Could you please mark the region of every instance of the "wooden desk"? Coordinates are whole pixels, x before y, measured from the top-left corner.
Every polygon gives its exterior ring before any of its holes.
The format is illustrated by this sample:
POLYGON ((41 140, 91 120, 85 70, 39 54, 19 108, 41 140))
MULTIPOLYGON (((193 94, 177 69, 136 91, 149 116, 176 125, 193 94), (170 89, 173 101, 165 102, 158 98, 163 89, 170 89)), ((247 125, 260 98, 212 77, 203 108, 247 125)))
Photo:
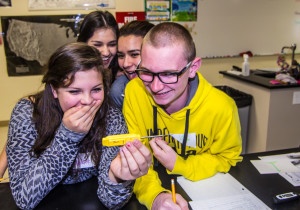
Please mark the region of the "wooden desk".
MULTIPOLYGON (((261 175, 252 164, 250 160, 258 159, 258 156, 271 155, 295 152, 300 152, 300 148, 292 149, 250 154, 243 155, 245 159, 235 167, 232 167, 229 173, 239 181, 243 185, 272 209, 281 210, 285 209, 292 210, 300 210, 300 200, 282 204, 273 204, 272 197, 276 194, 293 191, 300 193, 300 187, 295 187, 293 186, 278 174, 267 174, 261 175)), ((51 210, 98 210, 102 210, 106 209, 99 201, 96 193, 97 189, 97 178, 93 178, 81 183, 70 185, 59 185, 47 195, 43 201, 38 205, 36 209, 51 210)), ((0 183, 0 210, 16 210, 18 209, 13 200, 8 183, 0 183)), ((146 210, 146 206, 141 205, 136 199, 134 195, 123 209, 126 210, 146 210)), ((170 189, 170 179, 173 177, 168 175, 162 167, 158 167, 158 172, 164 187, 170 189)), ((182 189, 178 183, 176 186, 176 191, 189 201, 191 200, 182 189)))

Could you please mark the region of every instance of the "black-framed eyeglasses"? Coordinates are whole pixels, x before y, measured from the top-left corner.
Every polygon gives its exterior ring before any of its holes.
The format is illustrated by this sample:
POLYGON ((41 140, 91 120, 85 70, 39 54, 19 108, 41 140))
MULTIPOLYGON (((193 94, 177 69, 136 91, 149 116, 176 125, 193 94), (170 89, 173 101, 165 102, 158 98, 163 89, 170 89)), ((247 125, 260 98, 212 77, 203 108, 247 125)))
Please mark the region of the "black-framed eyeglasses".
POLYGON ((189 68, 192 62, 191 60, 181 71, 177 72, 170 72, 166 71, 157 73, 154 73, 144 68, 140 68, 135 71, 140 79, 145 82, 150 83, 154 80, 154 76, 157 76, 162 83, 167 84, 173 84, 178 82, 178 78, 189 68))

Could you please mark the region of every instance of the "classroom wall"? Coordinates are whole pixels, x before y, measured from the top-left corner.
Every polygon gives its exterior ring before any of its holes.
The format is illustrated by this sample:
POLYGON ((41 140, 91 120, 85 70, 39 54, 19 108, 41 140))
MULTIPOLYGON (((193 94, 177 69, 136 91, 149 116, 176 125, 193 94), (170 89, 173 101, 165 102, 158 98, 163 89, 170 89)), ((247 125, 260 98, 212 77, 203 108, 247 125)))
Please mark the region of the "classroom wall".
MULTIPOLYGON (((19 98, 37 91, 42 87, 40 87, 42 76, 8 77, 7 73, 5 56, 3 43, 0 47, 0 95, 0 122, 8 121, 13 107, 19 98)), ((202 66, 199 70, 213 85, 218 85, 222 84, 222 76, 217 73, 221 70, 225 70, 230 69, 232 65, 236 65, 241 66, 242 58, 238 57, 232 57, 230 58, 203 59, 202 66)), ((12 8, 0 8, 0 14, 3 16, 32 15, 50 15, 73 14, 85 14, 90 12, 92 10, 80 10, 36 11, 28 11, 27 8, 28 1, 12 0, 12 8)), ((116 0, 116 9, 109 9, 113 14, 117 11, 144 11, 144 0, 116 0)), ((251 68, 273 68, 277 67, 276 61, 277 57, 275 56, 262 56, 250 58, 250 62, 251 68)), ((200 33, 199 24, 191 22, 193 23, 181 23, 189 28, 190 31, 195 40, 197 49, 197 55, 201 54, 201 48, 197 41, 200 33)))
MULTIPOLYGON (((5 144, 7 136, 7 127, 11 112, 17 100, 25 95, 38 91, 40 87, 42 76, 8 77, 7 73, 5 56, 3 43, 0 47, 0 122, 0 152, 5 144)), ((223 77, 218 72, 221 70, 230 70, 232 65, 241 66, 242 61, 242 57, 233 57, 231 58, 203 59, 201 68, 199 70, 204 76, 210 82, 214 85, 223 85, 223 77)), ((0 8, 0 15, 5 16, 32 15, 50 15, 73 14, 88 14, 91 10, 86 11, 82 10, 70 11, 72 10, 58 11, 27 11, 27 0, 12 0, 13 8, 0 8)), ((108 10, 113 13, 117 11, 144 11, 144 0, 116 0, 116 5, 117 9, 108 10)), ((250 57, 250 65, 251 69, 260 68, 276 68, 277 66, 276 61, 278 56, 274 55, 269 56, 250 57)), ((197 39, 199 28, 199 24, 191 23, 182 23, 188 26, 192 35, 196 41, 197 52, 198 56, 202 48, 197 43, 197 39)), ((272 39, 272 35, 269 35, 270 39, 272 39)), ((7 178, 7 172, 5 176, 7 178)))
MULTIPOLYGON (((243 61, 242 57, 234 57, 230 58, 223 58, 207 59, 203 59, 202 61, 202 65, 199 70, 202 74, 211 84, 216 85, 222 85, 223 83, 223 75, 219 74, 219 71, 224 70, 230 70, 233 65, 235 65, 241 67, 243 61)), ((260 56, 250 57, 249 60, 250 65, 250 69, 273 69, 278 68, 277 63, 277 55, 271 55, 267 56, 260 56)), ((288 60, 289 56, 287 56, 288 60)))
MULTIPOLYGON (((32 93, 36 92, 40 88, 42 76, 32 76, 12 77, 8 77, 7 72, 5 55, 4 51, 4 47, 3 43, 0 47, 0 107, 0 121, 8 121, 13 107, 19 98, 32 93)), ((39 15, 50 15, 73 14, 87 14, 92 10, 68 10, 46 11, 27 11, 28 4, 28 0, 12 0, 12 7, 0 7, 0 16, 39 15)), ((116 0, 116 9, 110 9, 108 10, 114 14, 117 11, 143 11, 144 7, 144 2, 141 0, 116 0)))
MULTIPOLYGON (((198 34, 197 42, 201 44, 202 53, 200 51, 200 56, 217 56, 238 55, 240 52, 249 51, 256 55, 268 55, 280 52, 282 46, 289 46, 293 43, 300 45, 299 32, 300 34, 300 2, 295 0, 228 0, 224 1, 216 0, 198 0, 198 20, 195 26, 202 30, 195 30, 198 34)), ((295 50, 300 53, 299 47, 295 50)))

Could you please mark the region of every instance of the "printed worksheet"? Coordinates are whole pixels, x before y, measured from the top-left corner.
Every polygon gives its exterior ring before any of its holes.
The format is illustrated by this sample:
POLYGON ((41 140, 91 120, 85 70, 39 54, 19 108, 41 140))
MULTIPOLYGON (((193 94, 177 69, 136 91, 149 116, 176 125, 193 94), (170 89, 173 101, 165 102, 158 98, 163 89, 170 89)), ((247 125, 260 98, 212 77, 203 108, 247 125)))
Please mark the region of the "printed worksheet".
POLYGON ((219 173, 212 177, 202 180, 195 182, 188 180, 181 176, 177 178, 177 181, 185 191, 192 200, 189 205, 195 210, 200 209, 218 209, 225 210, 240 209, 254 210, 258 210, 271 209, 259 199, 239 182, 233 177, 229 174, 219 173))
POLYGON ((270 174, 284 172, 300 172, 300 168, 297 167, 289 160, 284 159, 280 160, 273 160, 267 159, 269 160, 252 160, 250 161, 255 167, 259 172, 261 174, 270 174))
POLYGON ((277 173, 287 180, 288 182, 294 186, 300 186, 300 152, 297 152, 293 153, 289 153, 277 155, 263 156, 259 156, 260 160, 255 161, 251 161, 252 163, 257 169, 261 174, 270 173, 277 173))

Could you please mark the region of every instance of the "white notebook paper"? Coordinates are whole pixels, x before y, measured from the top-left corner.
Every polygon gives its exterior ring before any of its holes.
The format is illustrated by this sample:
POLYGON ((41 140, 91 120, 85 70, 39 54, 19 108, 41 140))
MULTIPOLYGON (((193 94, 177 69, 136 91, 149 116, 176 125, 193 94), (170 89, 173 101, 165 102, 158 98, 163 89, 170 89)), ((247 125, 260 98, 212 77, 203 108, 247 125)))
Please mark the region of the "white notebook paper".
POLYGON ((228 210, 254 210, 261 209, 259 210, 267 209, 271 209, 266 205, 252 193, 247 189, 233 177, 229 174, 218 173, 214 176, 200 181, 194 182, 190 181, 181 176, 177 178, 177 181, 185 191, 191 199, 190 204, 193 210, 197 210, 199 209, 203 210, 207 209, 228 210))

